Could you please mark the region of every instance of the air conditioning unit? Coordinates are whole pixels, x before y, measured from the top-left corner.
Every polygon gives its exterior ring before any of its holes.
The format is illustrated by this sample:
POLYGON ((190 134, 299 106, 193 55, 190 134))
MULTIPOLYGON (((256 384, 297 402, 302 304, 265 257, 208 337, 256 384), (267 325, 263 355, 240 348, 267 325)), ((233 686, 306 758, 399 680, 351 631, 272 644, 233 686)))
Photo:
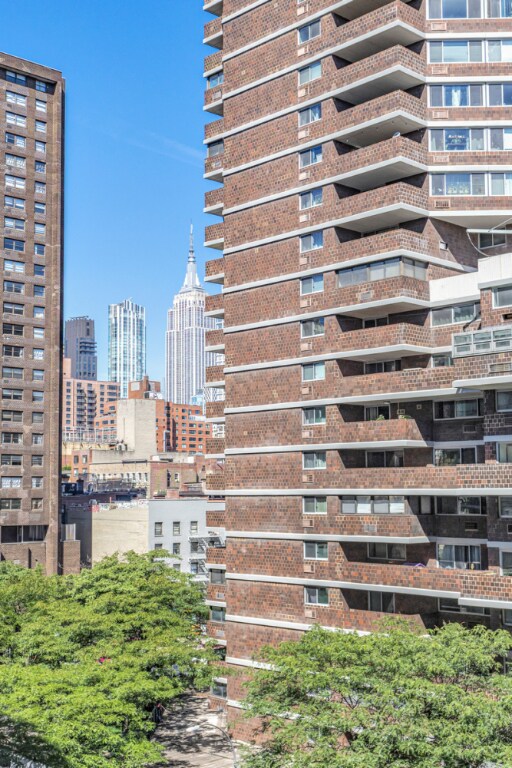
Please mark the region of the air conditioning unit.
POLYGON ((315 619, 316 617, 316 612, 314 609, 306 608, 304 613, 305 617, 306 618, 315 619))
POLYGON ((305 266, 310 264, 310 256, 308 255, 303 255, 299 257, 299 265, 301 266, 305 266))
POLYGON ((301 393, 302 395, 306 395, 311 394, 312 390, 310 386, 305 386, 301 387, 301 393))
POLYGON ((445 22, 431 22, 431 26, 430 24, 431 31, 446 31, 447 29, 447 23, 445 22))
POLYGON ((300 350, 303 351, 311 351, 312 349, 312 342, 302 342, 300 346, 300 350))
POLYGON ((313 481, 313 474, 303 474, 302 479, 303 483, 312 483, 313 481))
POLYGON ((449 200, 436 200, 434 204, 435 209, 449 209, 451 206, 451 201, 449 200))
POLYGON ((303 520, 303 527, 306 528, 313 528, 314 526, 314 519, 310 518, 307 518, 303 520))
POLYGON ((311 307, 312 305, 312 301, 310 297, 306 297, 308 298, 302 298, 300 301, 300 308, 304 308, 311 307))
POLYGON ((312 438, 313 436, 313 431, 311 430, 303 430, 302 433, 302 438, 312 438))
POLYGON ((466 522, 465 525, 465 531, 468 532, 473 532, 478 530, 478 523, 476 522, 466 522))
POLYGON ((308 214, 301 214, 299 217, 299 222, 302 223, 306 222, 310 220, 310 215, 308 214))
POLYGON ((447 66, 443 65, 432 65, 432 74, 435 75, 448 75, 449 71, 447 66))
POLYGON ((405 409, 398 409, 397 411, 397 415, 405 415, 405 409))
POLYGON ((313 563, 304 563, 303 568, 303 572, 306 573, 314 573, 315 571, 315 564, 313 563))
POLYGON ((298 132, 298 140, 309 137, 310 133, 310 130, 308 129, 303 129, 298 132))
POLYGON ((217 592, 216 595, 216 599, 222 601, 226 600, 225 599, 225 593, 217 592))
POLYGON ((432 114, 432 118, 435 119, 448 119, 448 111, 446 110, 433 110, 432 114))
POLYGON ((310 173, 309 171, 303 171, 299 173, 299 180, 304 180, 309 179, 311 174, 310 173))
POLYGON ((476 433, 477 430, 476 425, 473 424, 463 425, 463 433, 466 434, 472 434, 476 433))

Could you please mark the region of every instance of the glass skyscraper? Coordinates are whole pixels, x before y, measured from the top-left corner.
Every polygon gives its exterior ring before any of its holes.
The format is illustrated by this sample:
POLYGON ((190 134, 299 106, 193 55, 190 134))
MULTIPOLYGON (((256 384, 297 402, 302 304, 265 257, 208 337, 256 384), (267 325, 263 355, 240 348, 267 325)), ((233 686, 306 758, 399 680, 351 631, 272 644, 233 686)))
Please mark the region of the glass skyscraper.
POLYGON ((129 382, 141 380, 146 372, 146 329, 145 308, 134 303, 130 298, 120 303, 109 305, 108 342, 108 380, 120 383, 120 397, 127 398, 129 382))

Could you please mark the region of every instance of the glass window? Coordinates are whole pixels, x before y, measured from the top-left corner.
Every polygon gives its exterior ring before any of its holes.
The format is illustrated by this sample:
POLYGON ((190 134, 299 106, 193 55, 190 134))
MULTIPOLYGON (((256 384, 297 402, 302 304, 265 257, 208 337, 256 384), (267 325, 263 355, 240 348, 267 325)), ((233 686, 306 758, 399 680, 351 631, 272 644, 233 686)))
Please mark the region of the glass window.
POLYGON ((506 83, 491 83, 488 85, 489 101, 489 106, 508 106, 512 105, 512 84, 506 83))
POLYGON ((322 205, 323 199, 323 190, 321 187, 316 189, 300 194, 300 209, 304 210, 322 205))
POLYGON ((431 63, 456 63, 479 62, 483 61, 483 45, 482 41, 474 40, 445 40, 443 41, 434 41, 429 43, 429 59, 431 63))
POLYGON ((317 318, 315 319, 301 322, 301 338, 308 338, 316 336, 324 335, 325 331, 325 325, 324 318, 317 318))
POLYGON ((328 546, 327 542, 304 542, 304 559, 317 559, 328 560, 328 546))
POLYGON ((322 146, 317 146, 312 148, 305 150, 299 153, 299 162, 300 168, 304 168, 314 164, 321 163, 323 154, 322 150, 322 146))
POLYGON ((298 31, 298 35, 299 43, 302 44, 307 42, 321 35, 321 20, 317 20, 313 22, 302 27, 298 31))
POLYGON ((449 19, 478 18, 482 16, 482 0, 429 0, 428 9, 428 17, 432 19, 440 18, 449 19))
POLYGON ((306 587, 304 593, 305 604, 316 605, 328 605, 328 593, 327 588, 322 587, 318 588, 310 587, 306 587))
POLYGON ((398 560, 406 560, 406 545, 393 543, 368 543, 368 558, 373 559, 398 560))
POLYGON ((324 405, 320 407, 306 408, 303 409, 303 424, 308 426, 312 425, 325 424, 326 422, 326 409, 324 405))
POLYGON ((394 602, 394 596, 392 593, 374 592, 373 591, 368 593, 368 606, 369 610, 374 611, 388 613, 392 613, 395 611, 394 602))
POLYGON ((155 522, 154 525, 154 536, 155 536, 159 537, 163 535, 163 523, 161 522, 155 522))
MULTIPOLYGON (((327 497, 303 497, 303 514, 327 514, 327 497)), ((511 517, 512 515, 512 504, 511 506, 511 517)))
POLYGON ((311 452, 303 452, 303 468, 307 470, 326 469, 326 451, 315 451, 311 452))
POLYGON ((217 584, 225 584, 226 581, 225 576, 225 571, 218 569, 210 569, 210 583, 217 584))
POLYGON ((481 402, 476 398, 471 400, 449 401, 435 402, 434 407, 434 417, 436 420, 447 419, 466 418, 479 417, 481 410, 481 402))
POLYGON ((46 133, 47 128, 47 124, 44 122, 36 119, 35 123, 35 127, 36 131, 44 133, 46 133))
POLYGON ((207 78, 207 85, 208 89, 216 88, 222 85, 224 81, 224 75, 223 71, 214 73, 207 78))
POLYGON ((463 305, 452 307, 445 307, 431 310, 432 326, 438 326, 455 324, 460 323, 466 323, 479 317, 480 313, 480 303, 474 303, 472 304, 463 305))
POLYGON ((320 231, 313 232, 307 235, 300 236, 300 252, 302 253, 322 248, 323 246, 323 230, 318 230, 320 231))
POLYGON ((222 607, 212 606, 210 608, 210 620, 217 622, 225 622, 225 617, 226 609, 222 607))
POLYGON ((487 16, 490 18, 512 18, 512 0, 487 0, 487 16))
POLYGON ((480 249, 485 249, 503 245, 506 243, 506 237, 504 234, 486 233, 479 233, 479 245, 480 249))
POLYGON ((476 448, 474 446, 466 448, 456 448, 450 449, 446 448, 442 449, 435 449, 434 454, 434 462, 435 466, 455 466, 461 464, 472 464, 476 463, 476 448))
POLYGON ((318 61, 300 69, 299 70, 299 84, 303 85, 320 78, 322 74, 322 61, 318 61))
POLYGON ((319 362, 320 363, 306 364, 302 366, 302 377, 303 381, 325 380, 325 363, 319 362))
POLYGON ((224 153, 224 144, 223 140, 219 140, 221 141, 217 141, 210 143, 207 147, 207 153, 208 157, 214 157, 220 155, 224 153))
POLYGON ((10 82, 16 83, 22 85, 27 85, 26 75, 22 74, 12 71, 6 71, 5 76, 6 80, 10 82))
POLYGON ((173 536, 179 536, 180 534, 180 522, 173 522, 173 536))
POLYGON ((481 554, 479 545, 465 545, 443 544, 437 544, 437 557, 440 567, 454 569, 481 570, 481 554))
POLYGON ((314 293, 321 292, 324 290, 324 278, 323 274, 317 274, 301 279, 300 288, 301 286, 301 295, 306 295, 314 293))
POLYGON ((14 104, 19 106, 26 107, 27 101, 27 97, 21 94, 7 90, 6 93, 6 99, 7 103, 14 104))
POLYGON ((366 451, 366 466, 369 468, 390 467, 394 467, 396 468, 404 466, 404 462, 403 451, 366 451))
POLYGON ((26 128, 27 124, 27 117, 10 112, 6 112, 6 120, 7 124, 15 125, 19 127, 26 128))
POLYGON ((320 120, 322 116, 322 108, 321 104, 316 104, 299 111, 299 126, 304 126, 320 120))
POLYGON ((512 305, 512 285, 508 285, 493 289, 493 303, 495 307, 507 307, 512 305))
POLYGON ((5 207, 11 208, 15 208, 16 210, 20 210, 25 211, 25 200, 13 197, 7 194, 4 198, 4 203, 5 207))

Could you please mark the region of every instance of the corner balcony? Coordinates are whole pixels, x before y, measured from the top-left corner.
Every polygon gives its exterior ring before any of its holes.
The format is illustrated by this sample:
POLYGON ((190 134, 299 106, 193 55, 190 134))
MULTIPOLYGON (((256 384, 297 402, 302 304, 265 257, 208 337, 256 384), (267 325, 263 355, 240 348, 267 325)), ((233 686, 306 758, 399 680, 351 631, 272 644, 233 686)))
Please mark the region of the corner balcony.
POLYGON ((398 276, 375 281, 371 281, 352 286, 339 287, 337 297, 337 304, 342 307, 344 315, 361 318, 361 319, 381 317, 384 309, 389 312, 394 313, 411 311, 429 305, 430 299, 429 284, 427 280, 422 280, 406 276, 398 276))
POLYGON ((222 88, 216 86, 216 88, 205 89, 204 100, 204 111, 217 115, 223 115, 223 111, 222 88))
POLYGON ((494 227, 499 227, 510 218, 511 196, 497 196, 447 195, 445 196, 433 196, 429 198, 430 217, 456 225, 464 228, 489 230, 494 227))
MULTIPOLYGON (((225 401, 206 401, 206 417, 208 420, 212 420, 220 422, 224 421, 224 415, 225 401)), ((209 367, 206 370, 206 375, 208 375, 209 367)))
POLYGON ((223 456, 225 451, 225 438, 206 438, 206 454, 210 456, 223 456))
POLYGON ((224 246, 224 222, 212 225, 205 228, 205 239, 204 246, 218 250, 223 250, 224 246))
POLYGON ((336 486, 340 492, 357 495, 364 491, 371 491, 381 495, 393 495, 398 492, 412 490, 424 490, 428 495, 443 493, 450 495, 493 495, 493 490, 500 489, 510 496, 512 482, 510 464, 489 463, 438 467, 431 465, 412 467, 348 469, 339 472, 336 486))
POLYGON ((397 133, 404 135, 411 132, 425 127, 427 118, 427 110, 425 104, 418 98, 400 90, 396 90, 373 99, 367 103, 357 105, 349 108, 340 113, 338 117, 339 125, 338 137, 345 143, 358 148, 381 142, 392 137, 397 133))
MULTIPOLYGON (((215 366, 207 366, 206 371, 205 377, 206 385, 213 386, 213 385, 220 386, 224 386, 224 366, 220 365, 215 366)), ((208 412, 207 415, 208 418, 208 412)))
POLYGON ((224 315, 224 298, 222 292, 214 295, 207 295, 205 299, 205 316, 211 317, 222 318, 224 315))
POLYGON ((365 543, 376 542, 405 543, 429 543, 434 534, 435 520, 433 515, 426 515, 419 517, 413 514, 387 514, 382 515, 374 514, 342 514, 336 518, 338 523, 336 534, 341 535, 346 542, 361 542, 365 543))
POLYGON ((342 84, 337 93, 338 97, 355 104, 360 104, 397 90, 407 90, 424 83, 426 78, 424 73, 425 65, 422 57, 399 45, 380 52, 374 55, 342 68, 339 73, 342 84))
POLYGON ((383 360, 412 355, 430 354, 433 346, 431 338, 430 328, 406 323, 397 323, 391 325, 340 332, 336 340, 336 349, 340 358, 366 362, 374 360, 383 360))
POLYGON ((217 16, 221 16, 223 9, 223 0, 205 0, 203 7, 204 11, 211 13, 217 16))
POLYGON ((225 265, 224 258, 220 256, 220 258, 208 260, 205 264, 205 280, 212 283, 224 285, 224 281, 225 265))
POLYGON ((222 51, 219 50, 205 57, 204 62, 204 73, 206 77, 215 71, 222 69, 222 51))
POLYGON ((343 171, 339 181, 348 187, 362 191, 377 188, 427 171, 427 155, 425 150, 419 143, 398 135, 375 145, 364 147, 341 156, 341 167, 343 171))
POLYGON ((205 172, 204 177, 209 180, 221 183, 223 179, 223 153, 205 158, 205 172))
POLYGON ((222 328, 218 328, 216 329, 206 330, 205 337, 205 351, 210 352, 216 352, 224 350, 225 343, 224 336, 224 332, 222 328))
POLYGON ((418 10, 400 0, 395 1, 373 10, 363 16, 361 16, 338 28, 339 46, 337 52, 343 59, 354 62, 380 52, 395 45, 401 45, 405 47, 420 41, 424 38, 424 20, 418 10))
POLYGON ((204 26, 204 33, 203 44, 211 46, 218 49, 222 49, 223 45, 223 31, 221 18, 214 18, 204 26))
POLYGON ((224 186, 205 192, 205 202, 204 213, 215 215, 222 216, 224 207, 224 186))
POLYGON ((398 226, 403 223, 428 216, 428 196, 425 190, 404 182, 397 182, 388 186, 363 192, 359 194, 340 199, 340 217, 336 226, 342 226, 361 233, 398 226))
POLYGON ((345 18, 350 20, 358 18, 370 13, 387 5, 390 0, 340 0, 337 7, 337 11, 345 18))
POLYGON ((204 134, 206 142, 220 135, 224 132, 224 122, 223 117, 219 119, 206 124, 205 125, 205 132, 204 134))
MULTIPOLYGON (((217 493, 224 490, 225 484, 225 477, 223 472, 219 472, 217 473, 211 473, 206 476, 207 492, 211 494, 212 493, 217 493)), ((211 551, 209 548, 207 559, 208 562, 213 562, 209 553, 211 551)), ((222 563, 225 561, 225 555, 218 561, 222 563)), ((225 550, 218 550, 224 552, 224 551, 225 550)))

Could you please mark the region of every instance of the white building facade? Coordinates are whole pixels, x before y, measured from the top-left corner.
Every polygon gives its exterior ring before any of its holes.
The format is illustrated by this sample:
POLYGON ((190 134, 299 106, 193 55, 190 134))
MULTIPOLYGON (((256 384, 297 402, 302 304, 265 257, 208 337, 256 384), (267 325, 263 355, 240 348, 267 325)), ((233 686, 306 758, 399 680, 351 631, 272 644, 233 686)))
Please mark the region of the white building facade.
POLYGON ((205 367, 216 364, 216 354, 205 352, 205 330, 217 328, 217 321, 213 318, 205 316, 205 304, 206 292, 199 283, 193 240, 193 230, 191 226, 189 252, 187 268, 184 284, 174 299, 172 308, 168 310, 166 338, 166 400, 180 404, 192 404, 197 397, 202 395, 205 384, 205 367))
POLYGON ((120 398, 126 398, 128 394, 128 382, 141 380, 146 372, 146 325, 145 308, 128 299, 118 304, 109 304, 108 341, 108 380, 120 383, 120 398))

